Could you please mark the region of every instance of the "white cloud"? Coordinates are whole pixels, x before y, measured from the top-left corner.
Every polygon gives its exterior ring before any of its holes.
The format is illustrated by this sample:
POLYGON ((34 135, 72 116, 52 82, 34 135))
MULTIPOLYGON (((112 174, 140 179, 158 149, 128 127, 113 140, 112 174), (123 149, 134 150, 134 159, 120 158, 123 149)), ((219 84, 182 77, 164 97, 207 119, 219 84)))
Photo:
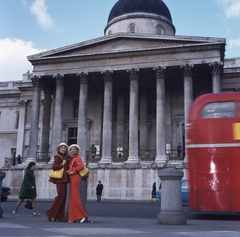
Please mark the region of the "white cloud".
POLYGON ((228 18, 235 17, 239 17, 240 15, 240 1, 238 0, 216 0, 216 1, 224 11, 225 13, 225 17, 228 18))
POLYGON ((30 7, 31 13, 35 15, 37 19, 38 22, 43 29, 48 30, 53 28, 55 24, 55 22, 51 17, 49 13, 47 12, 47 8, 46 3, 45 5, 46 0, 35 0, 31 6, 30 7))
POLYGON ((22 5, 24 6, 28 5, 27 4, 26 0, 21 0, 22 5))
POLYGON ((235 39, 229 40, 229 48, 231 49, 235 47, 240 47, 240 38, 235 39))
POLYGON ((26 73, 29 69, 31 72, 33 68, 31 64, 27 59, 27 56, 38 53, 43 51, 45 50, 41 50, 34 48, 34 44, 31 42, 27 42, 20 39, 14 39, 7 38, 3 39, 0 39, 0 53, 1 51, 0 58, 0 81, 5 81, 22 80, 22 74, 26 73))

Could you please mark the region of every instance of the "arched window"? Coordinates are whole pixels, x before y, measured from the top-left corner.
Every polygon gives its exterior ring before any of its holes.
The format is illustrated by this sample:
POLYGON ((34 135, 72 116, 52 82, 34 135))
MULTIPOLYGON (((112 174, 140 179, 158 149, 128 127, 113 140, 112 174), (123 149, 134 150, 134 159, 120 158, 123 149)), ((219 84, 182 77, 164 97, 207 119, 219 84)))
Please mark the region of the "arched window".
POLYGON ((136 29, 135 23, 134 25, 133 23, 129 25, 129 32, 131 33, 135 33, 135 27, 136 29))
POLYGON ((157 25, 156 30, 156 34, 159 35, 163 35, 163 27, 162 29, 161 25, 157 25))

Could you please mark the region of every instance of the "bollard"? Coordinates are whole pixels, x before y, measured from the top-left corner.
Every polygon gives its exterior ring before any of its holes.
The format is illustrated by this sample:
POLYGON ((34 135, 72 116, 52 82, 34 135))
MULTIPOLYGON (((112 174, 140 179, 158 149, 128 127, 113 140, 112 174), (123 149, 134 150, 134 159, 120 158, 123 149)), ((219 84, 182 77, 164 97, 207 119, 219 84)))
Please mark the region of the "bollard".
MULTIPOLYGON (((82 180, 80 186, 80 196, 82 203, 84 209, 87 214, 89 212, 87 212, 85 207, 87 192, 87 182, 88 174, 87 177, 83 179, 82 180)), ((86 223, 88 221, 88 217, 86 217, 85 220, 86 223)))
POLYGON ((67 186, 67 195, 65 208, 64 217, 64 221, 66 221, 67 223, 68 219, 69 206, 70 192, 70 183, 68 183, 67 186))
POLYGON ((3 216, 3 211, 1 207, 1 199, 2 185, 2 180, 5 178, 6 174, 5 172, 1 172, 0 170, 0 218, 4 217, 3 216))
POLYGON ((161 180, 161 209, 159 214, 158 215, 158 224, 167 225, 185 225, 186 223, 186 218, 183 212, 182 207, 181 186, 181 180, 183 176, 183 172, 178 170, 174 168, 167 168, 160 171, 159 172, 159 176, 161 180))

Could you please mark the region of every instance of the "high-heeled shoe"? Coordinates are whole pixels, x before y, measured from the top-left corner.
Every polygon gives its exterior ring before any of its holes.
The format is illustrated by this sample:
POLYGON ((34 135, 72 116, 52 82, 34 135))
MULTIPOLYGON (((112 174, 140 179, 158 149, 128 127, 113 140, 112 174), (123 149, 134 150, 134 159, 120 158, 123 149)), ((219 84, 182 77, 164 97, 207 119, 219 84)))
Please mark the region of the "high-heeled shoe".
POLYGON ((85 220, 85 218, 82 218, 80 221, 80 223, 83 223, 85 220))
POLYGON ((48 216, 47 217, 48 221, 51 222, 52 222, 52 218, 48 216))
POLYGON ((36 217, 37 216, 41 216, 41 213, 35 212, 32 214, 36 217))

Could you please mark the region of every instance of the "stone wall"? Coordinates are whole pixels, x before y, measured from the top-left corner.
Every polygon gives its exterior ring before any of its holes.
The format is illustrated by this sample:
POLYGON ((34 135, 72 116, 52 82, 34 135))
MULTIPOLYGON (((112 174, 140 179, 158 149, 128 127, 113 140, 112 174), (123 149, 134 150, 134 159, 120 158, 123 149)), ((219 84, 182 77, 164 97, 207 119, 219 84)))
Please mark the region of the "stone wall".
MULTIPOLYGON (((158 188, 160 184, 160 180, 158 176, 158 169, 155 167, 149 167, 145 168, 141 167, 137 167, 133 168, 129 167, 124 168, 124 167, 111 166, 107 168, 106 167, 102 168, 100 167, 96 168, 92 167, 87 182, 87 200, 96 200, 96 185, 100 179, 104 187, 102 199, 103 200, 150 200, 152 187, 153 182, 156 182, 158 188)), ((35 171, 36 182, 38 199, 53 199, 56 194, 56 189, 54 184, 48 182, 48 175, 51 169, 51 168, 42 167, 38 167, 35 171)), ((18 198, 18 195, 25 170, 24 167, 16 167, 8 169, 2 169, 2 171, 6 173, 6 177, 3 180, 2 184, 5 186, 11 187, 12 191, 12 195, 8 198, 18 198)), ((183 170, 185 174, 186 179, 186 170, 183 170)))

